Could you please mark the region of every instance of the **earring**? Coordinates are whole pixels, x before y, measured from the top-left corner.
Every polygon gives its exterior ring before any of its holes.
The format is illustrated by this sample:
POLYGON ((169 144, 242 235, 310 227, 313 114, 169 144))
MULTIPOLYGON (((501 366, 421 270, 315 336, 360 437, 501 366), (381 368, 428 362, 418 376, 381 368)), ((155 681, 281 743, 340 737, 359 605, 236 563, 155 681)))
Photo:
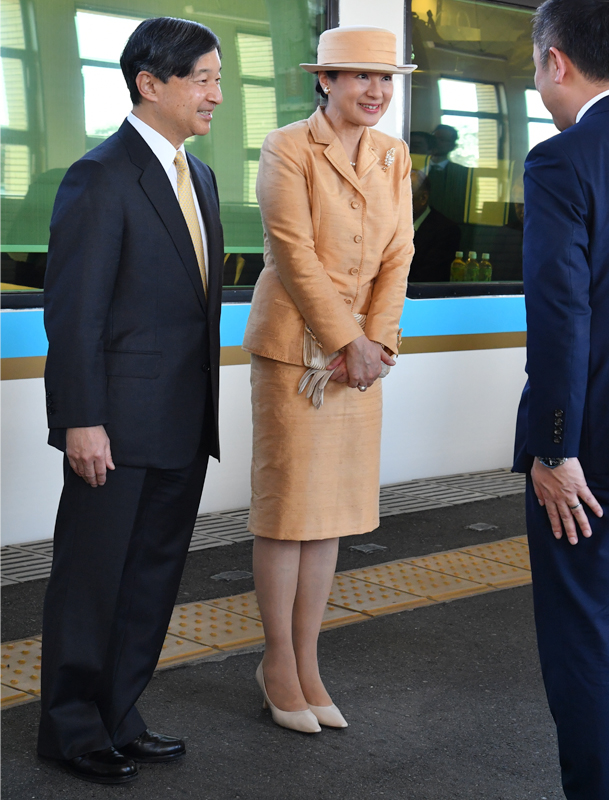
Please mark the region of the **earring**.
POLYGON ((330 88, 329 86, 325 86, 324 85, 323 90, 325 94, 329 94, 330 92, 330 88))

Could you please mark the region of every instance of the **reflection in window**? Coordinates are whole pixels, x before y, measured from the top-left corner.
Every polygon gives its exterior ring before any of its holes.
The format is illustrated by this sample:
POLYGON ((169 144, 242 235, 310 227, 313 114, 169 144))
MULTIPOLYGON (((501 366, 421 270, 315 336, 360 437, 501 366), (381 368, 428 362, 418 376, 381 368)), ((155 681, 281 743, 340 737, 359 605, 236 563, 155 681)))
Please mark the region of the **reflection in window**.
POLYGON ((493 280, 520 281, 522 274, 523 197, 522 174, 530 143, 553 132, 553 126, 536 93, 527 92, 533 81, 531 22, 534 11, 482 0, 412 0, 412 33, 414 60, 419 66, 412 78, 412 165, 419 170, 416 214, 420 215, 415 238, 418 282, 446 280, 450 270, 448 247, 442 248, 440 264, 440 244, 454 241, 456 223, 460 235, 458 251, 490 255, 493 280))
POLYGON ((2 53, 0 75, 0 122, 2 129, 0 192, 6 198, 22 198, 26 195, 29 184, 31 167, 30 162, 30 149, 27 143, 29 124, 26 91, 26 42, 20 3, 16 0, 3 0, 2 13, 2 30, 1 37, 2 53))
POLYGON ((2 194, 6 196, 15 197, 23 197, 26 195, 30 181, 30 152, 28 147, 24 145, 3 144, 1 152, 1 180, 2 194))
POLYGON ((551 114, 545 107, 537 90, 526 89, 525 94, 525 98, 527 110, 528 124, 528 141, 529 149, 559 133, 553 122, 551 114))
POLYGON ((119 64, 120 56, 128 38, 142 20, 128 17, 77 10, 75 19, 84 90, 85 120, 86 137, 93 137, 88 141, 89 149, 97 145, 100 139, 105 138, 118 130, 131 108, 130 97, 119 64))
POLYGON ((267 133, 277 127, 276 94, 274 84, 275 73, 271 38, 267 36, 237 33, 237 47, 242 86, 242 93, 244 128, 244 146, 248 156, 244 166, 244 203, 249 204, 257 204, 255 188, 260 149, 267 133))

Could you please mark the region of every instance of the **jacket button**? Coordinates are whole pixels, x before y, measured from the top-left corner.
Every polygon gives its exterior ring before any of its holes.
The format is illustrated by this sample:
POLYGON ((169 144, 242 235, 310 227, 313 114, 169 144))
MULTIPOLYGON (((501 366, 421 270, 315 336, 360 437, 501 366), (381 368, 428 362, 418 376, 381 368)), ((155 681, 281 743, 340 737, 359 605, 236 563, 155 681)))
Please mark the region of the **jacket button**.
POLYGON ((202 371, 205 372, 209 372, 210 368, 209 365, 205 364, 201 366, 202 371))
POLYGON ((347 304, 352 304, 353 300, 349 298, 345 298, 344 301, 347 304))
POLYGON ((562 439, 562 437, 556 436, 555 438, 554 436, 553 442, 557 444, 561 443, 562 439))
POLYGON ((554 411, 555 417, 562 417, 564 413, 561 409, 558 409, 554 411))
POLYGON ((351 275, 355 275, 359 274, 359 269, 357 268, 351 268, 349 271, 351 275))
POLYGON ((354 240, 356 243, 360 243, 361 242, 363 237, 360 235, 356 235, 354 238, 354 240))
POLYGON ((354 209, 356 209, 360 207, 360 203, 359 202, 354 200, 354 201, 351 202, 351 207, 354 209))

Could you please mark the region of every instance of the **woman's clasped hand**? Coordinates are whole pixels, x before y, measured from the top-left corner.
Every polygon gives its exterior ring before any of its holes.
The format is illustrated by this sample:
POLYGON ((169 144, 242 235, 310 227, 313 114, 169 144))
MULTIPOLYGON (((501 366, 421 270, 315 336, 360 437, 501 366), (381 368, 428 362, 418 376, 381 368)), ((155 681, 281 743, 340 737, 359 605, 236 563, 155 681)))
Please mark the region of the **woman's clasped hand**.
POLYGON ((352 388, 369 387, 377 380, 381 372, 383 365, 394 366, 396 362, 387 354, 379 343, 370 340, 364 334, 349 343, 346 347, 328 366, 327 370, 334 370, 330 379, 339 383, 346 383, 352 388))

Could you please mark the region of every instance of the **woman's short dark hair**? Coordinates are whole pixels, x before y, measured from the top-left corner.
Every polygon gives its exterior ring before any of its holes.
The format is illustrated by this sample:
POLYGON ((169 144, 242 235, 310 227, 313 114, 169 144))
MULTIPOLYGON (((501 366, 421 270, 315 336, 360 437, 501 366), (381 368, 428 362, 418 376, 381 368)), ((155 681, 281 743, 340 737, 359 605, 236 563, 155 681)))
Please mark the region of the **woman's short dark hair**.
MULTIPOLYGON (((327 76, 330 81, 334 81, 338 78, 339 71, 335 70, 326 71, 327 76)), ((318 78, 315 87, 315 91, 323 97, 326 97, 326 93, 324 92, 319 80, 318 78)))
POLYGON ((215 49, 221 54, 219 39, 209 28, 197 22, 168 17, 146 19, 139 25, 129 38, 120 58, 120 65, 128 87, 133 104, 138 105, 142 99, 136 83, 137 75, 143 71, 149 72, 165 84, 173 76, 181 78, 191 75, 198 60, 215 49))
POLYGON ((609 80, 609 0, 546 0, 536 12, 533 24, 533 40, 539 51, 542 68, 547 66, 550 48, 555 47, 567 55, 584 77, 593 82, 603 82, 609 80))

